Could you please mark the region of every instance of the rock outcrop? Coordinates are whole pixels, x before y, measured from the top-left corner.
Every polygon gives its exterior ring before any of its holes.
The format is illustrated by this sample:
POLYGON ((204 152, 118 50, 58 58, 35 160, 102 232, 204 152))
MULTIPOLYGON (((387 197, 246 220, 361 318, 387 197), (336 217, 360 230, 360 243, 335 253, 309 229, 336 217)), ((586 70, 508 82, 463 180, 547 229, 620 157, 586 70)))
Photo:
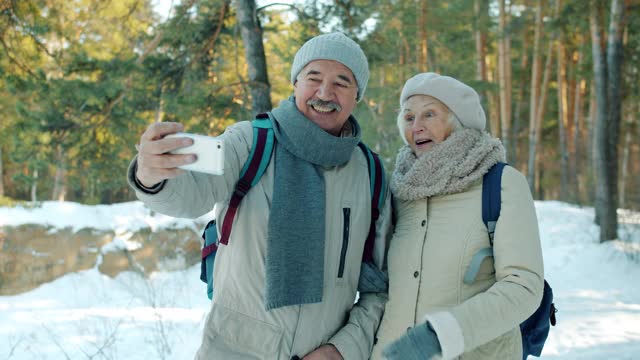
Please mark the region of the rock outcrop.
POLYGON ((200 252, 201 242, 200 235, 188 228, 172 229, 165 229, 153 232, 149 228, 124 235, 112 232, 85 228, 75 232, 70 228, 63 229, 51 228, 33 224, 26 224, 14 227, 8 226, 0 227, 0 295, 13 295, 30 290, 42 284, 53 280, 68 273, 97 267, 100 272, 112 277, 123 271, 136 271, 147 275, 156 270, 177 270, 191 266, 200 261, 200 252))

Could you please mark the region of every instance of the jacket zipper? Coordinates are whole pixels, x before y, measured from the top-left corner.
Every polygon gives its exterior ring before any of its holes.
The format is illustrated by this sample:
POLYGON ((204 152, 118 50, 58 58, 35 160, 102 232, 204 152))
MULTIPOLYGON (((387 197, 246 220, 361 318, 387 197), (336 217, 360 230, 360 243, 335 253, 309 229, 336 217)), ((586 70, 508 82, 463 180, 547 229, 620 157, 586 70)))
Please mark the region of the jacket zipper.
POLYGON ((292 359, 298 357, 300 356, 293 354, 293 350, 295 347, 297 338, 298 330, 300 323, 302 309, 302 305, 298 305, 297 318, 296 324, 295 328, 293 332, 293 336, 291 344, 291 347, 289 351, 292 355, 292 359))
POLYGON ((348 248, 349 237, 350 227, 350 208, 343 208, 343 239, 339 265, 338 274, 338 278, 343 278, 347 250, 348 248))
MULTIPOLYGON (((424 227, 424 234, 421 248, 420 259, 420 269, 418 270, 420 275, 418 286, 416 299, 414 307, 414 325, 418 323, 418 305, 420 298, 421 283, 422 273, 424 269, 423 265, 424 257, 424 251, 426 244, 427 239, 428 221, 424 227)), ((426 204, 425 221, 429 218, 428 217, 429 199, 426 199, 426 204)))

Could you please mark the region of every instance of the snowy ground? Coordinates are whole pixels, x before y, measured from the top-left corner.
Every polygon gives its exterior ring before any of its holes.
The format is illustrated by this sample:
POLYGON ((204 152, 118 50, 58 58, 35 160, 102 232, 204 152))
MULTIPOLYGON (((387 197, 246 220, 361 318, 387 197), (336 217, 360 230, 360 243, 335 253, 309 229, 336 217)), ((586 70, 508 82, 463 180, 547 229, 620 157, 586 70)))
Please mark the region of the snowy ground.
MULTIPOLYGON (((0 358, 19 359, 192 359, 199 344, 208 303, 204 284, 199 281, 199 265, 183 271, 158 273, 147 280, 132 273, 126 273, 112 279, 101 274, 95 269, 68 275, 22 295, 0 297, 0 358)), ((558 326, 552 329, 541 359, 640 359, 640 230, 640 213, 619 212, 623 220, 619 236, 632 242, 617 241, 602 245, 597 242, 598 228, 592 224, 593 209, 580 208, 557 202, 537 202, 547 278, 554 289, 558 315, 558 326)), ((100 225, 121 234, 146 226, 156 229, 165 227, 196 226, 192 221, 177 220, 151 213, 138 202, 114 205, 89 207, 76 204, 46 202, 41 209, 32 210, 0 208, 0 226, 39 222, 56 227, 71 226, 77 228, 100 225)))

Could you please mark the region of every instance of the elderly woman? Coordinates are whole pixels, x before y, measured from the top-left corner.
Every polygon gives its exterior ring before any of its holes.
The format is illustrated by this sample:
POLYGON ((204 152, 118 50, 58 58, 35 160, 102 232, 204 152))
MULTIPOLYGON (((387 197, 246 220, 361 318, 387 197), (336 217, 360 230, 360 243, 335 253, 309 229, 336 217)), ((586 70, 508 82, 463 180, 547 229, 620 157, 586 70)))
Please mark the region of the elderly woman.
POLYGON ((540 303, 543 292, 543 264, 534 204, 525 178, 512 167, 504 167, 501 186, 501 213, 494 232, 493 255, 483 260, 472 283, 465 283, 464 278, 473 257, 480 249, 492 247, 482 217, 482 178, 494 164, 505 161, 505 151, 500 141, 484 131, 486 119, 477 94, 472 88, 453 78, 432 73, 421 73, 406 81, 400 99, 401 109, 397 120, 400 133, 406 145, 399 150, 391 186, 396 201, 397 223, 388 254, 389 298, 373 352, 373 359, 429 359, 433 357, 472 359, 523 359, 519 324, 531 315, 540 303))

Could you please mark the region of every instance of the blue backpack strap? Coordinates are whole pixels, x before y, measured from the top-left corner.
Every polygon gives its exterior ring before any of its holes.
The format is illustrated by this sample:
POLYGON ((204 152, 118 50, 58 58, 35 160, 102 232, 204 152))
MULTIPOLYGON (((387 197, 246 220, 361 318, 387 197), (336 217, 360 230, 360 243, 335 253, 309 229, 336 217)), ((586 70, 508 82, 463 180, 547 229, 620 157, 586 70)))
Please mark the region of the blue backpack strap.
POLYGON ((373 257, 375 241, 376 222, 380 215, 380 212, 384 205, 385 201, 385 195, 384 190, 386 186, 385 181, 386 183, 384 168, 378 154, 372 151, 363 143, 359 141, 358 146, 362 151, 367 160, 370 182, 371 204, 371 219, 370 226, 363 253, 363 262, 373 262, 374 257, 373 257))
POLYGON ((275 142, 275 138, 268 114, 264 113, 259 115, 252 121, 253 133, 253 144, 248 158, 244 165, 230 201, 229 208, 223 220, 220 240, 218 240, 215 220, 210 221, 205 228, 202 236, 204 241, 204 245, 201 254, 201 272, 200 279, 207 284, 207 293, 210 300, 213 296, 213 281, 212 276, 214 261, 219 244, 223 244, 227 245, 234 218, 241 200, 246 194, 260 179, 264 173, 268 165, 271 158, 275 142))
POLYGON ((275 139, 274 133, 267 113, 260 114, 252 121, 253 129, 253 145, 249 157, 244 165, 240 175, 240 178, 236 184, 234 192, 230 200, 228 208, 222 223, 220 243, 226 245, 228 244, 233 222, 239 206, 243 198, 254 185, 259 181, 267 167, 272 155, 275 139))
POLYGON ((506 165, 506 163, 499 162, 492 167, 490 169, 483 177, 482 204, 482 215, 483 221, 488 230, 490 243, 493 247, 493 241, 496 224, 500 214, 501 204, 501 181, 503 170, 506 165))
POLYGON ((200 280, 207 284, 207 296, 211 301, 213 298, 213 267, 216 254, 218 247, 216 223, 215 218, 207 224, 202 234, 203 246, 201 260, 201 269, 200 280))
POLYGON ((239 177, 241 178, 245 177, 250 168, 252 160, 256 155, 261 159, 259 163, 258 168, 251 182, 251 186, 254 186, 260 179, 269 163, 271 156, 275 140, 272 127, 272 123, 266 114, 259 114, 257 118, 252 121, 253 131, 253 143, 257 145, 252 147, 251 151, 247 161, 244 165, 239 177), (257 143, 263 140, 260 134, 261 129, 266 129, 266 135, 264 139, 266 142, 263 146, 257 143), (262 152, 262 154, 256 154, 256 152, 262 152), (266 116, 266 118, 260 116, 266 116))
POLYGON ((470 284, 474 282, 480 269, 482 263, 486 257, 493 256, 493 241, 496 224, 500 214, 501 204, 501 181, 503 170, 507 163, 499 162, 490 168, 488 172, 483 176, 482 195, 482 215, 483 221, 487 229, 491 247, 481 249, 474 255, 470 264, 464 276, 463 283, 470 284))

